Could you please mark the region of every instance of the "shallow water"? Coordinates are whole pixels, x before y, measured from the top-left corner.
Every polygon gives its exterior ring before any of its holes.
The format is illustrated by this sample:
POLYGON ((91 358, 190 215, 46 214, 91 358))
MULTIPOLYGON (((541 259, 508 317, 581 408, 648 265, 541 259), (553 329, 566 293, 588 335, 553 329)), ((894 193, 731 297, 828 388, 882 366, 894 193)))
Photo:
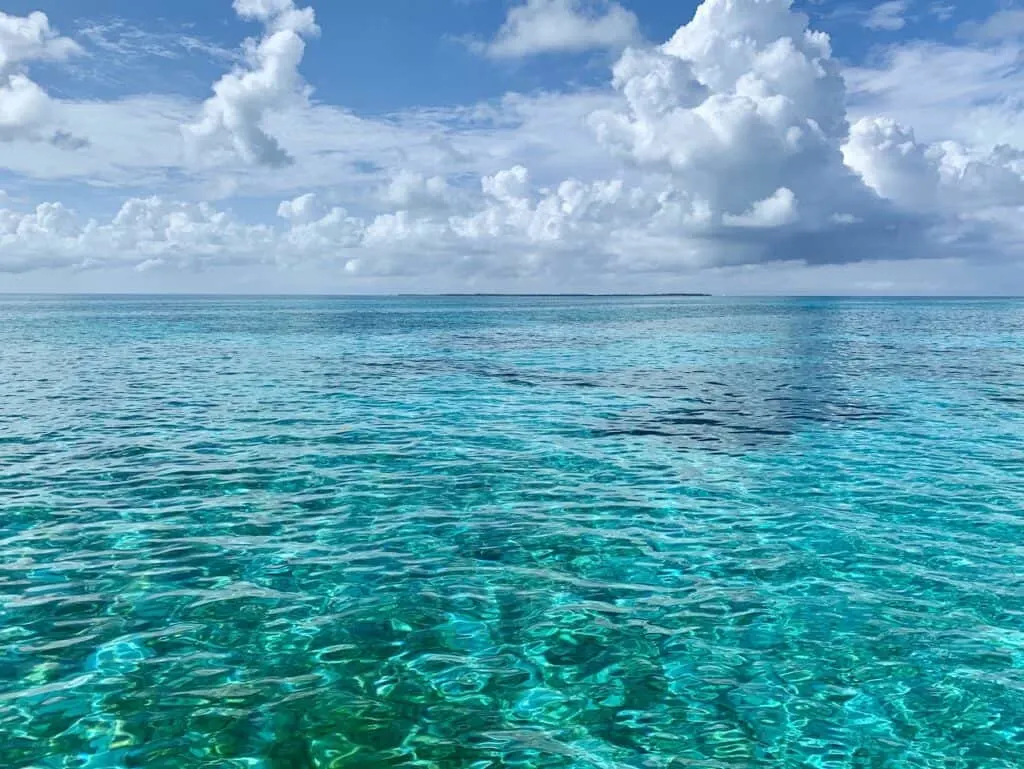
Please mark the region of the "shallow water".
POLYGON ((1024 766, 1024 301, 611 299, 242 299, 7 297, 0 307, 0 768, 101 767, 300 769, 315 767, 769 767, 975 769, 1024 766))

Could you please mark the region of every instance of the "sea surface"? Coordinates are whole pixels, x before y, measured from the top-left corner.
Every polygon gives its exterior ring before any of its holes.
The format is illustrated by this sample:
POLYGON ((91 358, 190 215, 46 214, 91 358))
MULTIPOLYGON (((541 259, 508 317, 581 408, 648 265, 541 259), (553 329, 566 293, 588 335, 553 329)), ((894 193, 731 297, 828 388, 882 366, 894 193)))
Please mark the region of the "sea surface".
POLYGON ((370 767, 640 769, 1018 769, 1024 765, 1024 301, 644 298, 124 298, 0 297, 0 768, 309 769, 370 767))

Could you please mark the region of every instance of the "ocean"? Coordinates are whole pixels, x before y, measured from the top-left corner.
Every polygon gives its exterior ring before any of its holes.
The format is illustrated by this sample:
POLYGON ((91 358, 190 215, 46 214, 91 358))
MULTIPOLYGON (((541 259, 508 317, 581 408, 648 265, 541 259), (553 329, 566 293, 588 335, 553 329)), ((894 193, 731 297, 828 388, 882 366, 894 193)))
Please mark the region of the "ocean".
POLYGON ((0 297, 0 768, 294 769, 367 767, 641 769, 803 768, 826 769, 1018 769, 1024 765, 1024 300, 433 297, 429 298, 17 297, 0 297))

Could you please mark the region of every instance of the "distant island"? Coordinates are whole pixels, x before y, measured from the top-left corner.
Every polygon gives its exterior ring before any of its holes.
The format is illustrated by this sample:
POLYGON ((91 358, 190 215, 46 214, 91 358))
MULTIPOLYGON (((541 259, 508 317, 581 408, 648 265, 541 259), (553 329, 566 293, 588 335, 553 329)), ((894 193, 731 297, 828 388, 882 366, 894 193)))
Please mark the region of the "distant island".
POLYGON ((701 293, 683 293, 677 292, 655 293, 520 293, 481 292, 479 293, 449 293, 427 294, 403 293, 396 296, 405 297, 418 297, 475 298, 483 297, 504 298, 674 298, 687 297, 691 298, 706 297, 711 297, 711 294, 701 293))

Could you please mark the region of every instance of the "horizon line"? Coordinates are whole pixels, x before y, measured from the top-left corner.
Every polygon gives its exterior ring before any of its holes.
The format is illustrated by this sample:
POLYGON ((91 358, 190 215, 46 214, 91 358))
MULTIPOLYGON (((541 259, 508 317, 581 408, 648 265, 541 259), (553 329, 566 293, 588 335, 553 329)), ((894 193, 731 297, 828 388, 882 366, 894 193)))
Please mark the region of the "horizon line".
POLYGON ((706 298, 727 299, 806 299, 823 298, 846 299, 1024 299, 1024 294, 840 294, 836 293, 778 294, 717 294, 701 292, 615 292, 605 293, 583 292, 446 292, 421 293, 413 292, 345 293, 287 292, 283 293, 265 292, 250 293, 240 292, 149 292, 121 291, 104 292, 92 291, 0 291, 0 298, 54 297, 102 298, 106 297, 143 298, 159 297, 176 298, 341 298, 349 299, 450 298, 706 298))

